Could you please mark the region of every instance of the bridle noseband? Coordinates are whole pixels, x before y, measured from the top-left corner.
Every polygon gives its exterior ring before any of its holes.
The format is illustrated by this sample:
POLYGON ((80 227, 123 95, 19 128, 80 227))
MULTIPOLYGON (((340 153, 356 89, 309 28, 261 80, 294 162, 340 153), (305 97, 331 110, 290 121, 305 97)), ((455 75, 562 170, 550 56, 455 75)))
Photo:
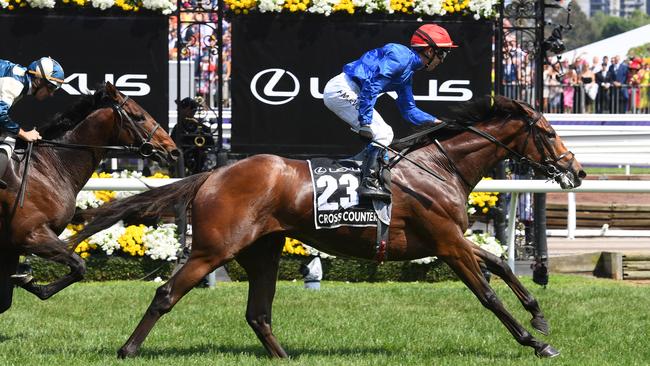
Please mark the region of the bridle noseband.
POLYGON ((144 157, 147 158, 154 154, 154 147, 151 141, 156 131, 161 127, 156 121, 155 123, 155 127, 149 132, 140 127, 123 108, 129 98, 128 96, 124 96, 123 101, 119 104, 117 104, 112 107, 116 113, 116 114, 120 116, 120 128, 122 128, 125 119, 129 123, 133 130, 142 143, 137 151, 144 157))

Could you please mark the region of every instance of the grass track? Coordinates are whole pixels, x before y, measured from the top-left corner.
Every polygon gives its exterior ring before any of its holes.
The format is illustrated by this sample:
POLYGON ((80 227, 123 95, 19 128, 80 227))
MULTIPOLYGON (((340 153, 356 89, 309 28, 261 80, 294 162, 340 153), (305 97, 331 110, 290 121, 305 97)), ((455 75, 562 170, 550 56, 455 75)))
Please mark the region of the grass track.
MULTIPOLYGON (((538 299, 551 325, 551 336, 534 335, 550 343, 563 353, 557 358, 548 360, 535 359, 532 349, 518 345, 497 319, 483 307, 460 282, 355 284, 324 282, 321 291, 304 291, 301 283, 279 282, 274 309, 274 332, 292 358, 289 362, 268 359, 263 348, 244 320, 247 283, 220 284, 216 290, 197 289, 191 292, 154 328, 137 358, 122 361, 115 359, 115 352, 129 336, 149 303, 157 285, 143 282, 79 283, 44 302, 20 289, 16 289, 13 308, 0 316, 0 365, 329 365, 650 365, 650 348, 648 344, 650 324, 650 286, 568 276, 553 275, 549 289, 543 290, 524 278, 524 283, 538 299)), ((530 331, 529 317, 503 282, 495 281, 494 287, 513 315, 530 331)))

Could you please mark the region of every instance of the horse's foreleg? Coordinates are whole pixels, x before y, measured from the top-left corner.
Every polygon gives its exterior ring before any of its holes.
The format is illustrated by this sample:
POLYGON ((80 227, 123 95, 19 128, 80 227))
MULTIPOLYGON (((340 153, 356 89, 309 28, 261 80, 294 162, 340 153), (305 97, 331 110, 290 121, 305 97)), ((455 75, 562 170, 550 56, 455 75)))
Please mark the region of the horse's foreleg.
POLYGON ((11 277, 16 271, 19 258, 18 254, 8 253, 0 253, 0 313, 3 313, 11 307, 13 294, 14 284, 11 277))
POLYGON ((536 339, 524 328, 520 325, 517 321, 505 308, 485 279, 481 273, 479 265, 471 249, 474 244, 468 243, 464 243, 454 247, 454 253, 450 253, 440 256, 452 269, 479 300, 482 305, 494 313, 497 317, 506 327, 520 344, 531 347, 535 349, 535 354, 540 357, 552 357, 556 356, 560 353, 551 346, 536 339))
POLYGON ((68 286, 83 279, 86 269, 85 261, 80 256, 68 249, 66 244, 51 233, 48 238, 44 239, 40 235, 38 240, 25 244, 25 251, 45 259, 65 265, 70 268, 70 272, 64 276, 46 285, 38 285, 34 283, 33 279, 16 278, 14 283, 43 300, 47 299, 68 286))
POLYGON ((475 255, 482 260, 491 272, 503 279, 520 301, 525 309, 532 314, 531 325, 543 334, 548 336, 549 330, 548 324, 539 306, 537 301, 516 277, 506 262, 492 254, 476 246, 473 250, 475 255))
POLYGON ((136 328, 128 340, 118 351, 118 357, 123 358, 134 356, 149 333, 159 319, 165 314, 170 311, 177 302, 194 287, 210 272, 225 262, 224 258, 202 253, 200 255, 193 251, 188 260, 178 272, 172 276, 168 282, 158 288, 152 301, 136 328))
POLYGON ((272 333, 272 304, 275 292, 280 257, 282 250, 282 241, 283 237, 269 236, 260 239, 238 255, 236 259, 248 273, 249 287, 246 315, 246 320, 271 356, 281 358, 289 357, 272 333))

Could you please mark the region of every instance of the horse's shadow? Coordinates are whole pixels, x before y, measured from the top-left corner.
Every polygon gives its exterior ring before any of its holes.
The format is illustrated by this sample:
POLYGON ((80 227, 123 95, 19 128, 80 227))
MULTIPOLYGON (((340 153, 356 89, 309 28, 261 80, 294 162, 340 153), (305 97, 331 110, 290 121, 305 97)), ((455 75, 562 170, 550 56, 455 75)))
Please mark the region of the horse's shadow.
MULTIPOLYGON (((190 356, 199 354, 218 353, 222 354, 239 355, 245 354, 259 358, 265 359, 269 357, 263 347, 253 346, 244 346, 238 347, 204 344, 188 347, 166 347, 163 349, 148 349, 144 348, 140 350, 137 357, 150 358, 184 356, 190 356)), ((299 360, 303 357, 312 356, 335 356, 347 357, 357 355, 376 355, 380 354, 388 356, 398 356, 404 352, 401 350, 394 350, 378 347, 372 347, 352 348, 342 347, 334 349, 330 348, 326 349, 301 347, 293 347, 287 346, 286 350, 292 360, 299 360)), ((494 358, 517 360, 528 356, 521 354, 512 354, 508 355, 499 353, 495 353, 481 348, 465 348, 461 349, 447 348, 434 348, 427 351, 428 355, 442 358, 450 356, 494 358)))

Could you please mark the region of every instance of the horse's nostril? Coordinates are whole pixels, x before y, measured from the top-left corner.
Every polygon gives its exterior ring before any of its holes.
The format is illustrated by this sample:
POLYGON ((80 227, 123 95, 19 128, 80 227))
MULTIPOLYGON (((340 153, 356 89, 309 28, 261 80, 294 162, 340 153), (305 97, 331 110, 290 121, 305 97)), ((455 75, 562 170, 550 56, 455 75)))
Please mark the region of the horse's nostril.
POLYGON ((580 170, 578 173, 579 178, 583 179, 584 178, 587 176, 586 172, 584 170, 580 170))
POLYGON ((169 152, 170 157, 175 161, 179 158, 181 154, 179 150, 178 149, 174 149, 169 152))

